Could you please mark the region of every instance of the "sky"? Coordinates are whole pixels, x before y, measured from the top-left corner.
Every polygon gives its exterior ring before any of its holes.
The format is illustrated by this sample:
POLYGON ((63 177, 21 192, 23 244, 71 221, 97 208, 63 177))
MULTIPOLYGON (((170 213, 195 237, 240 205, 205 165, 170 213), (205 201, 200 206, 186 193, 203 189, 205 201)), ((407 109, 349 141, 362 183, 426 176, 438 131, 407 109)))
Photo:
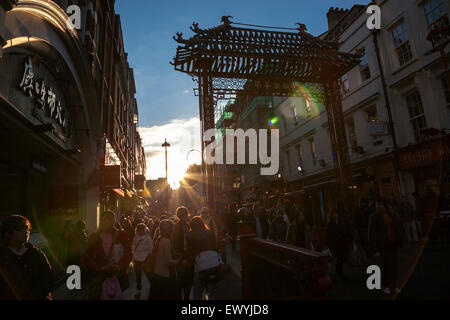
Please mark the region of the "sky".
POLYGON ((204 29, 220 25, 222 16, 228 15, 233 17, 231 21, 258 25, 296 28, 296 22, 306 24, 309 33, 317 36, 328 29, 326 14, 331 7, 350 8, 355 4, 368 4, 368 0, 355 1, 351 0, 328 1, 324 0, 299 0, 295 1, 281 0, 274 1, 258 0, 230 0, 226 1, 206 0, 162 0, 116 0, 115 10, 121 17, 125 48, 130 66, 134 71, 137 91, 136 95, 139 111, 139 128, 146 154, 147 168, 147 178, 152 179, 165 176, 164 161, 164 150, 161 145, 166 137, 171 146, 168 150, 169 181, 174 186, 189 164, 200 161, 200 153, 191 149, 200 150, 200 127, 198 109, 198 100, 193 91, 195 84, 190 76, 175 70, 169 63, 176 53, 177 43, 172 37, 181 31, 185 40, 194 34, 189 28, 193 22, 199 23, 199 27, 204 29))

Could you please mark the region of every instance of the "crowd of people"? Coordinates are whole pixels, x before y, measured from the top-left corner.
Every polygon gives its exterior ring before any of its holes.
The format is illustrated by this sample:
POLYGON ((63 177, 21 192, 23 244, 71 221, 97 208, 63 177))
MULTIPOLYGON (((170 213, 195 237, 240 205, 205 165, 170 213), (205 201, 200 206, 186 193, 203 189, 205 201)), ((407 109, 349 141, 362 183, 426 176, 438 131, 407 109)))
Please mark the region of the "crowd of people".
MULTIPOLYGON (((421 212, 426 205, 419 197, 413 206, 406 197, 400 199, 388 198, 361 199, 359 207, 352 212, 347 211, 341 202, 331 210, 322 223, 326 231, 325 247, 317 242, 315 221, 311 213, 304 209, 299 201, 278 201, 272 206, 265 208, 259 203, 250 207, 231 204, 220 218, 223 223, 220 231, 207 207, 201 208, 196 216, 185 207, 177 207, 175 214, 150 215, 142 210, 118 217, 114 212, 107 210, 103 212, 98 230, 87 237, 86 223, 81 220, 74 223, 67 220, 60 239, 65 245, 66 265, 79 265, 89 278, 89 299, 115 300, 123 298, 123 292, 130 287, 128 272, 132 266, 136 275, 136 300, 142 296, 142 280, 145 275, 150 284, 149 300, 191 299, 191 292, 194 299, 205 298, 204 294, 213 292, 215 283, 221 279, 223 272, 222 250, 218 240, 230 240, 232 249, 236 251, 236 242, 239 222, 253 225, 257 237, 312 250, 319 250, 334 257, 337 275, 345 279, 343 264, 356 257, 350 257, 358 251, 360 264, 366 257, 379 256, 383 262, 384 290, 387 294, 399 290, 396 278, 398 251, 405 242, 420 242, 425 236, 427 220, 421 212)), ((55 287, 52 269, 44 253, 29 243, 31 227, 30 221, 22 216, 14 215, 3 219, 1 227, 0 264, 0 299, 51 299, 51 292, 55 287)))
POLYGON ((279 199, 275 204, 267 208, 255 203, 252 207, 242 207, 232 206, 227 210, 228 232, 232 239, 232 245, 235 249, 236 222, 241 221, 253 224, 256 235, 261 238, 312 250, 319 250, 333 257, 336 272, 343 280, 347 278, 344 272, 344 264, 365 265, 371 257, 377 257, 381 259, 384 271, 384 292, 390 295, 393 291, 398 292, 397 270, 398 250, 406 243, 419 243, 424 239, 429 221, 426 217, 426 203, 432 203, 430 199, 420 198, 414 193, 415 201, 414 205, 405 197, 398 199, 394 197, 388 198, 362 198, 358 207, 353 210, 345 210, 343 203, 338 203, 321 222, 321 230, 326 229, 325 245, 318 240, 316 231, 318 227, 314 223, 311 212, 306 211, 298 200, 279 199))

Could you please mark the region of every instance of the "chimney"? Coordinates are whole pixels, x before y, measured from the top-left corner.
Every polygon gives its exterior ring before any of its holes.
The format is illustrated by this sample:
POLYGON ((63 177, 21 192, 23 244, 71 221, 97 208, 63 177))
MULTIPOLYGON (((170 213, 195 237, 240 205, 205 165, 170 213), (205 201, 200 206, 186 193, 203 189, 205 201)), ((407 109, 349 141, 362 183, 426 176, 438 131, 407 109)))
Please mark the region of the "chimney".
POLYGON ((328 12, 327 14, 328 26, 328 30, 332 30, 336 25, 349 11, 348 9, 342 9, 331 7, 328 12))

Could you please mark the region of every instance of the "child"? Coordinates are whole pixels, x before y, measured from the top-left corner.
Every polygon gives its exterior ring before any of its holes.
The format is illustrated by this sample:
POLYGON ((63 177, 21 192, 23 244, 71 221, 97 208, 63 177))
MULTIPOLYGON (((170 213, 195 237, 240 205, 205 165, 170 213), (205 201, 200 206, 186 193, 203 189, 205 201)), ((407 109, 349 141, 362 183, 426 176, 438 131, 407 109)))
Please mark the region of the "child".
POLYGON ((108 277, 103 281, 102 287, 101 300, 122 300, 123 298, 119 280, 118 279, 116 275, 108 277))

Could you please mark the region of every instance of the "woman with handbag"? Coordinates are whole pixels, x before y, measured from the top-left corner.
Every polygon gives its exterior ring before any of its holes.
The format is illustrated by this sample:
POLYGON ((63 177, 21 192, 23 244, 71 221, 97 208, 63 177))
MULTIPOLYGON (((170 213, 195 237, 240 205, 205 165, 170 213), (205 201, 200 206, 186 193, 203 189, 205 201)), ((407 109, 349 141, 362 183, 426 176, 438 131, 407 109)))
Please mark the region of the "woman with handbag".
POLYGON ((200 216, 192 217, 190 224, 191 230, 187 237, 187 248, 188 254, 195 266, 194 269, 194 281, 193 288, 194 300, 201 300, 203 292, 206 288, 208 284, 213 284, 219 280, 221 271, 220 267, 222 263, 220 256, 217 251, 217 247, 215 241, 214 236, 200 216))
POLYGON ((171 240, 174 228, 174 224, 171 220, 165 219, 160 222, 159 227, 159 235, 155 242, 155 249, 153 265, 153 275, 151 279, 151 288, 149 298, 151 300, 175 300, 179 299, 179 296, 177 288, 176 275, 174 270, 179 261, 174 259, 172 255, 172 242, 171 240))
POLYGON ((115 277, 119 280, 122 293, 129 286, 127 269, 132 257, 131 250, 131 246, 128 239, 128 235, 123 230, 119 230, 114 227, 115 219, 115 214, 111 211, 105 211, 102 215, 100 223, 100 228, 89 237, 84 256, 84 263, 89 275, 90 281, 90 299, 94 300, 102 298, 103 283, 106 279, 115 277))
POLYGON ((135 235, 132 242, 132 248, 134 268, 136 276, 136 281, 137 291, 135 295, 135 299, 139 299, 141 295, 142 285, 142 271, 146 274, 148 280, 150 281, 150 275, 144 270, 144 265, 150 263, 152 259, 153 245, 153 241, 150 235, 150 232, 144 223, 139 223, 136 227, 135 231, 135 235))

